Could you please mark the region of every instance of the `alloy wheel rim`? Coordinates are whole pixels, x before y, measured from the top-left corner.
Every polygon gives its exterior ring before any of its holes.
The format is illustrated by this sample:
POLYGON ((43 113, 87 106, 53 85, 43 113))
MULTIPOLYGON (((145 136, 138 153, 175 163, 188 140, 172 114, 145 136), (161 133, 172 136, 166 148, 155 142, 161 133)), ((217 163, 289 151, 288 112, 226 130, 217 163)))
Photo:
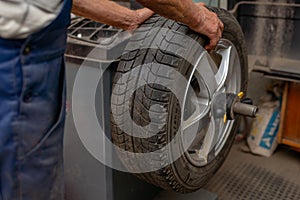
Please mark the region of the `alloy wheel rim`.
POLYGON ((224 117, 226 110, 226 94, 231 93, 239 93, 241 89, 241 66, 238 54, 236 48, 229 40, 221 39, 215 49, 214 54, 209 54, 203 48, 203 52, 197 61, 193 71, 189 77, 189 83, 186 89, 184 100, 184 104, 182 119, 182 125, 181 130, 183 135, 188 134, 188 130, 191 129, 195 130, 196 125, 198 132, 194 140, 194 141, 185 154, 189 161, 196 166, 204 166, 208 164, 217 157, 223 148, 233 128, 234 121, 230 121, 224 122, 224 117), (196 95, 193 99, 189 99, 189 88, 193 89, 196 95), (200 74, 199 71, 204 73, 200 74))

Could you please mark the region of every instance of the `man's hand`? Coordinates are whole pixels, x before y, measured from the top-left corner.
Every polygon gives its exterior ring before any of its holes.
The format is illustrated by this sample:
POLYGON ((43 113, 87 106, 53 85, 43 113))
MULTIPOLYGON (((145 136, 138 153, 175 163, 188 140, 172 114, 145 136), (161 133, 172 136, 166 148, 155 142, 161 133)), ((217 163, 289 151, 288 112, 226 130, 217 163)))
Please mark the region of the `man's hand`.
POLYGON ((200 18, 200 22, 196 23, 192 23, 195 21, 191 21, 191 24, 188 24, 191 29, 197 32, 207 36, 210 40, 209 44, 204 47, 209 51, 213 50, 222 36, 222 33, 224 29, 224 25, 215 13, 208 10, 203 3, 198 3, 197 5, 199 9, 199 11, 196 15, 196 17, 200 18))
POLYGON ((154 12, 147 8, 141 8, 143 9, 139 9, 135 11, 136 19, 136 21, 132 24, 134 25, 126 30, 129 30, 136 29, 141 24, 154 14, 154 12))
POLYGON ((134 11, 122 6, 118 4, 113 1, 107 0, 73 0, 72 12, 77 15, 85 17, 99 22, 117 27, 126 30, 131 30, 135 29, 142 23, 155 13, 146 7, 142 9, 134 11))
POLYGON ((213 50, 218 42, 222 35, 222 32, 224 28, 223 24, 217 16, 216 14, 208 10, 203 3, 195 3, 191 0, 137 0, 137 1, 159 14, 163 16, 183 23, 187 25, 192 29, 198 33, 206 35, 210 40, 209 44, 205 48, 209 51, 213 50))

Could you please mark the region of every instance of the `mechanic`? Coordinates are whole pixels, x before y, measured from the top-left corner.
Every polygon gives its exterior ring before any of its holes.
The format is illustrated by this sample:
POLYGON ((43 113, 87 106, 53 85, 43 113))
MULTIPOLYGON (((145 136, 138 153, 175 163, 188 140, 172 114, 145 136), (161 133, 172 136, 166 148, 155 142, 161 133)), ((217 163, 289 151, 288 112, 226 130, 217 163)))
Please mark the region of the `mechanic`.
POLYGON ((67 30, 70 20, 70 13, 72 8, 73 13, 104 23, 128 30, 135 29, 155 12, 164 16, 186 24, 195 31, 208 36, 210 43, 205 47, 209 50, 213 49, 222 35, 223 25, 216 15, 210 11, 201 3, 196 4, 189 0, 139 0, 146 8, 134 11, 121 6, 110 0, 74 0, 72 6, 72 0, 0 0, 0 117, 0 200, 43 200, 52 199, 56 200, 63 199, 63 133, 65 113, 65 82, 64 53, 66 44, 67 30))

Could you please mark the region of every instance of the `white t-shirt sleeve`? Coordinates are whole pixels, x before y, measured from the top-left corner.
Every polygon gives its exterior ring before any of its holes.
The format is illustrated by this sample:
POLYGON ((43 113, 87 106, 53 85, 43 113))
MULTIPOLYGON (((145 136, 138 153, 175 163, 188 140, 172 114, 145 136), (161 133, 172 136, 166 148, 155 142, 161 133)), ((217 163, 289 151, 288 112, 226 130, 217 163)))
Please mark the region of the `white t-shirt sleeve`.
POLYGON ((5 38, 16 39, 20 39, 28 37, 31 34, 36 32, 49 24, 53 20, 55 19, 59 12, 62 6, 62 0, 26 0, 28 1, 20 0, 0 0, 0 37, 5 38))

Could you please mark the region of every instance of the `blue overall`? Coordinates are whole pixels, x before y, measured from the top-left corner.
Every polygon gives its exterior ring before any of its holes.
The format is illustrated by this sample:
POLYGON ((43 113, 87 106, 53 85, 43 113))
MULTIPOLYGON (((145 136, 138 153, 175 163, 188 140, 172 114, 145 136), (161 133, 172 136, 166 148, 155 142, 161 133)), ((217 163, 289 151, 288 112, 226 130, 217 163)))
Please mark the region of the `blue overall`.
POLYGON ((63 56, 66 44, 66 30, 70 20, 71 0, 64 0, 64 5, 62 10, 55 20, 49 25, 25 39, 0 39, 0 200, 63 200, 63 133, 65 113, 65 69, 63 56))

